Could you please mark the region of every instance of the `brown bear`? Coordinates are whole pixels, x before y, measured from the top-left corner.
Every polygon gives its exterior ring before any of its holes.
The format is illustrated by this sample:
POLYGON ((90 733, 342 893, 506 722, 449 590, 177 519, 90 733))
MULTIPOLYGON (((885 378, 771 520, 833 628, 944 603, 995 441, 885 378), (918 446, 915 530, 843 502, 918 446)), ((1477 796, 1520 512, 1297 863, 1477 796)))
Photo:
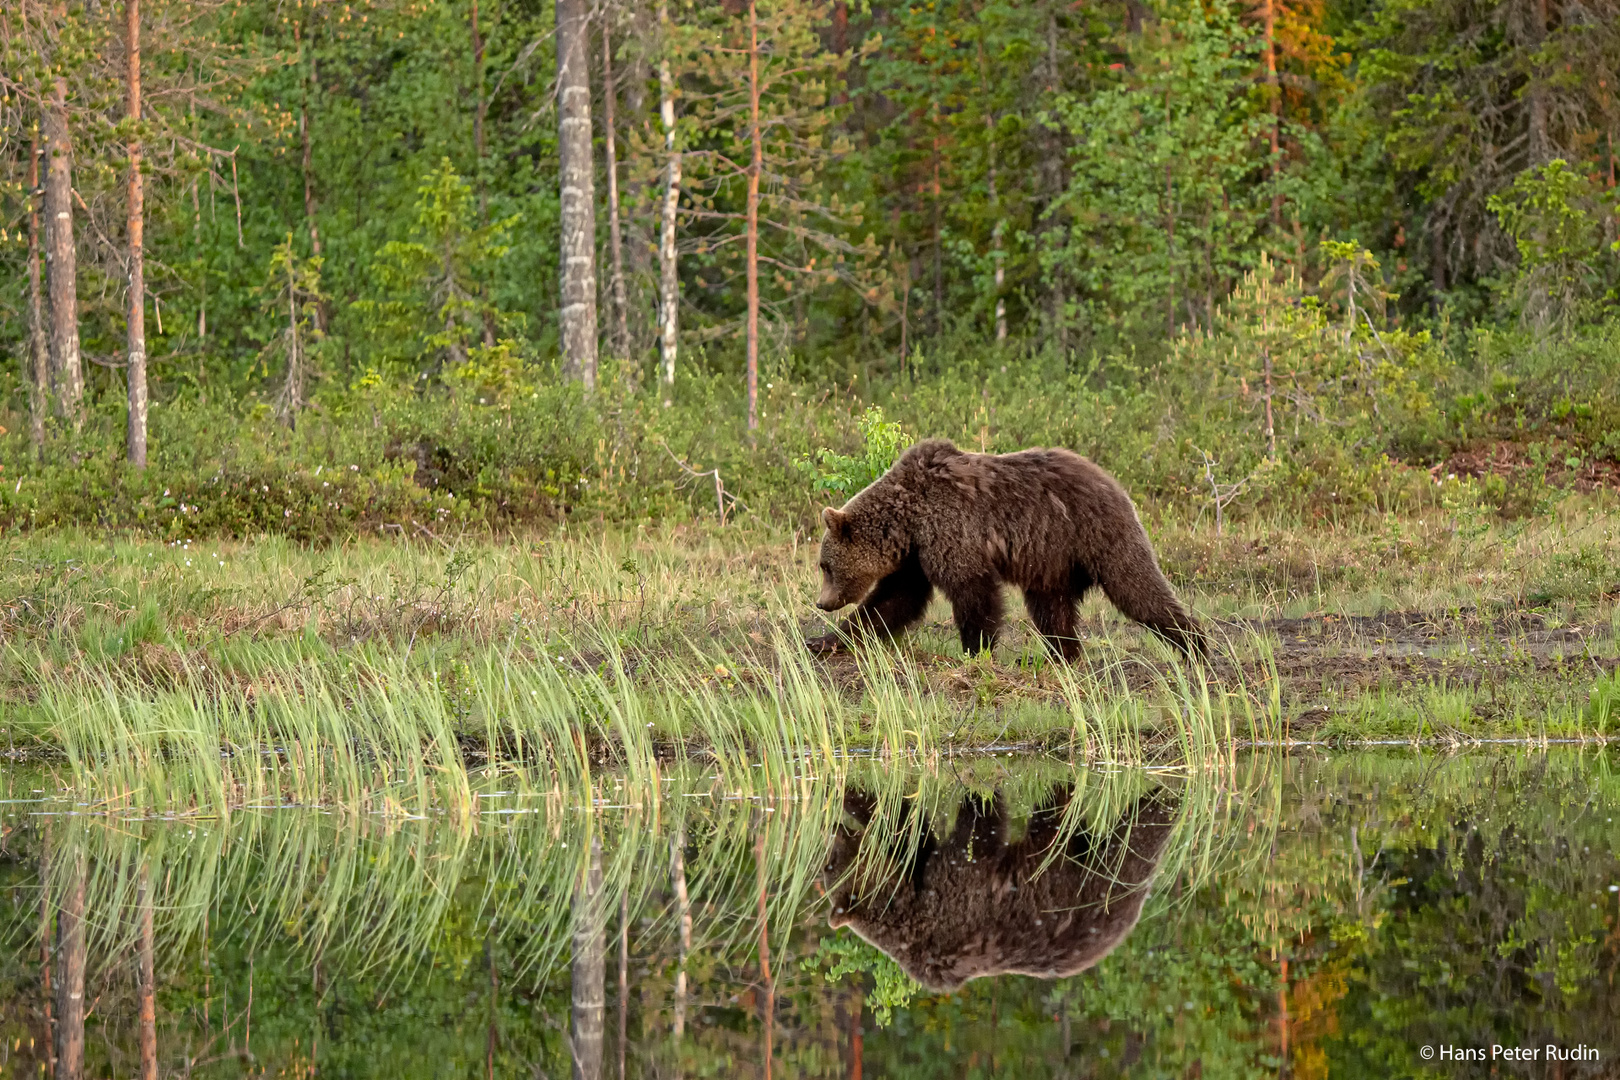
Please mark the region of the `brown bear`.
MULTIPOLYGON (((1100 586, 1116 608, 1188 654, 1206 652, 1204 632, 1165 579, 1130 497, 1115 479, 1088 459, 1062 448, 1032 449, 1000 456, 963 452, 944 439, 916 443, 883 475, 838 509, 825 508, 821 517, 826 529, 819 556, 823 580, 817 606, 829 612, 856 603, 859 608, 839 626, 842 634, 899 633, 921 619, 936 586, 950 600, 963 649, 971 653, 993 646, 1003 615, 1001 584, 1018 585, 1035 626, 1065 660, 1078 656, 1077 605, 1093 585, 1100 586)), ((810 644, 823 650, 834 647, 838 638, 829 635, 810 644)))
MULTIPOLYGON (((1104 837, 1062 827, 1072 790, 1064 787, 1032 816, 1024 840, 1008 843, 1004 806, 998 794, 988 804, 970 795, 960 806, 951 836, 939 840, 925 829, 917 846, 888 839, 887 848, 855 858, 874 811, 874 800, 860 793, 846 795, 846 809, 861 826, 836 831, 823 877, 831 902, 830 926, 847 926, 890 957, 917 982, 940 993, 954 991, 969 979, 1007 973, 1050 978, 1074 975, 1096 964, 1122 942, 1137 922, 1176 817, 1179 800, 1162 787, 1140 797, 1104 837)), ((902 837, 911 833, 904 820, 881 836, 902 837)), ((901 807, 903 820, 912 811, 909 799, 901 807)))

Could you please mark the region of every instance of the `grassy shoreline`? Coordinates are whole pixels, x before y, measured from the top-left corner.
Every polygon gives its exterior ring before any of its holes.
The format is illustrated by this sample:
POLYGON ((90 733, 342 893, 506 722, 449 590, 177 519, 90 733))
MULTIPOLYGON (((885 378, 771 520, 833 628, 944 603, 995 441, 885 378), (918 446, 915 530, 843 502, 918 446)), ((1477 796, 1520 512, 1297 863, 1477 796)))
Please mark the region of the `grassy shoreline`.
MULTIPOLYGON (((1620 537, 1605 501, 1572 499, 1544 518, 1508 524, 1459 522, 1454 515, 1366 518, 1335 527, 1249 521, 1218 537, 1206 522, 1149 521, 1166 569, 1224 642, 1209 669, 1189 669, 1097 598, 1082 609, 1085 658, 1073 667, 1051 661, 1016 606, 994 654, 963 656, 941 602, 905 642, 818 659, 801 647, 826 621, 812 608, 814 542, 797 533, 691 526, 592 536, 447 537, 439 542, 361 539, 319 550, 272 538, 252 542, 100 540, 69 532, 8 537, 0 549, 0 722, 10 746, 66 759, 76 774, 148 768, 159 760, 239 759, 231 747, 274 748, 276 782, 304 785, 291 761, 319 750, 320 769, 341 758, 351 787, 385 761, 424 777, 458 771, 491 757, 547 761, 557 773, 698 756, 743 765, 766 758, 957 754, 994 746, 1050 751, 1083 760, 1210 760, 1242 746, 1414 742, 1605 740, 1620 727, 1620 537)), ((215 785, 270 782, 210 764, 215 785)))

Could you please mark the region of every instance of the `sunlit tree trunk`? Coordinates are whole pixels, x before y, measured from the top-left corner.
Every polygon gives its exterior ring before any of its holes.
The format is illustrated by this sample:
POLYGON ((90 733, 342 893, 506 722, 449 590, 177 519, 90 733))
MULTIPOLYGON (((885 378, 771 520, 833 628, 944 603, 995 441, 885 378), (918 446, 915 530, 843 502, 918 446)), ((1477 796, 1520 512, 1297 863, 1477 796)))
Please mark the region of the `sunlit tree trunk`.
POLYGON ((571 1032, 573 1052, 573 1075, 576 1080, 599 1080, 602 1074, 605 1000, 605 955, 604 922, 601 916, 602 869, 600 840, 592 839, 587 863, 575 888, 573 900, 573 935, 571 1032))
POLYGON ((84 920, 86 877, 85 857, 82 850, 68 855, 72 863, 71 878, 59 902, 57 913, 56 953, 58 961, 56 1051, 55 1080, 82 1080, 84 1043, 84 1002, 86 951, 84 920))
POLYGON ((684 1034, 687 999, 687 961, 691 946, 692 920, 684 865, 685 827, 678 827, 671 841, 671 877, 676 906, 679 951, 677 963, 673 1025, 674 1036, 678 1039, 684 1034))
POLYGON ((587 0, 558 0, 555 6, 558 93, 561 250, 561 302, 560 334, 565 374, 583 383, 587 391, 594 390, 597 378, 597 339, 594 162, 587 52, 589 33, 587 0))
POLYGON ((605 154, 610 256, 610 290, 614 307, 611 336, 613 351, 620 358, 627 356, 629 348, 628 305, 624 273, 617 154, 616 93, 612 62, 611 25, 604 15, 602 35, 605 142, 605 154))
MULTIPOLYGON (((132 133, 128 147, 129 169, 127 201, 127 223, 129 272, 127 318, 127 454, 129 462, 140 470, 147 465, 148 398, 146 342, 144 328, 144 235, 142 153, 138 127, 132 133)), ((126 31, 128 120, 138 126, 141 116, 140 18, 139 0, 126 0, 126 31)))
POLYGON ((746 332, 747 428, 752 431, 758 428, 757 406, 759 326, 758 236, 759 194, 762 167, 762 133, 760 123, 760 86, 757 8, 755 0, 748 0, 749 31, 749 84, 751 164, 748 172, 746 210, 746 255, 747 321, 746 332))
POLYGON ((665 43, 665 54, 659 62, 660 114, 665 138, 666 172, 661 212, 659 253, 660 269, 660 340, 666 406, 670 404, 678 351, 679 287, 676 242, 676 220, 682 168, 681 154, 677 146, 675 115, 675 86, 668 51, 670 25, 667 4, 660 4, 659 20, 665 43))
POLYGON ((1280 132, 1282 109, 1282 102, 1278 74, 1275 29, 1275 0, 1264 0, 1261 11, 1265 49, 1266 77, 1271 115, 1270 139, 1271 216, 1273 228, 1280 231, 1282 198, 1280 187, 1280 132))
POLYGON ((52 390, 58 413, 77 427, 81 420, 84 383, 81 365, 76 284, 76 260, 72 200, 72 145, 66 101, 66 79, 59 76, 55 81, 52 98, 44 111, 44 130, 47 160, 45 187, 47 284, 50 310, 49 346, 52 390))
POLYGON ((49 406, 49 349, 42 288, 40 218, 38 207, 39 193, 39 160, 41 148, 37 124, 31 137, 27 178, 28 190, 28 234, 27 263, 29 315, 28 346, 25 354, 27 369, 23 374, 28 388, 30 413, 30 438, 36 454, 42 453, 45 433, 45 421, 49 406))
POLYGON ((139 1026, 140 1080, 157 1080, 157 1055, 155 1026, 154 918, 148 870, 142 866, 137 891, 138 947, 138 1010, 139 1026))

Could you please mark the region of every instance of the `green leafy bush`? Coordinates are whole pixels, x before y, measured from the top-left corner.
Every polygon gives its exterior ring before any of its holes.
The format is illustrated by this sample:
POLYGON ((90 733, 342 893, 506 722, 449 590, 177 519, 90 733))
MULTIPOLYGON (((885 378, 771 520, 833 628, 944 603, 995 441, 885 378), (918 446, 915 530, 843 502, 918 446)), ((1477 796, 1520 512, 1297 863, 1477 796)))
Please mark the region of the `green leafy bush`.
POLYGON ((828 982, 832 982, 850 975, 869 976, 873 983, 866 996, 866 1005, 870 1008, 879 1027, 887 1027, 892 1021, 894 1009, 907 1007, 916 993, 925 992, 924 988, 909 976, 893 959, 852 933, 841 931, 821 939, 815 953, 800 962, 803 969, 810 972, 820 971, 828 982))

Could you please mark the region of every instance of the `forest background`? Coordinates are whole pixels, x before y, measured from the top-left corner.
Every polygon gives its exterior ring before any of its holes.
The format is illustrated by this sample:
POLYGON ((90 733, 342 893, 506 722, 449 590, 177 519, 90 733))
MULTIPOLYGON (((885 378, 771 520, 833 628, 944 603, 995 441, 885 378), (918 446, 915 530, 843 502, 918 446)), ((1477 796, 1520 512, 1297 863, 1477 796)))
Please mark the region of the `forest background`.
POLYGON ((1620 6, 1612 0, 1071 0, 824 3, 813 0, 255 0, 12 0, 0 21, 0 527, 92 524, 172 537, 279 533, 306 540, 446 527, 749 516, 795 527, 881 469, 906 438, 938 434, 985 451, 1065 444, 1112 468, 1153 512, 1212 522, 1264 511, 1318 520, 1431 505, 1519 515, 1620 478, 1620 206, 1616 194, 1620 6))

